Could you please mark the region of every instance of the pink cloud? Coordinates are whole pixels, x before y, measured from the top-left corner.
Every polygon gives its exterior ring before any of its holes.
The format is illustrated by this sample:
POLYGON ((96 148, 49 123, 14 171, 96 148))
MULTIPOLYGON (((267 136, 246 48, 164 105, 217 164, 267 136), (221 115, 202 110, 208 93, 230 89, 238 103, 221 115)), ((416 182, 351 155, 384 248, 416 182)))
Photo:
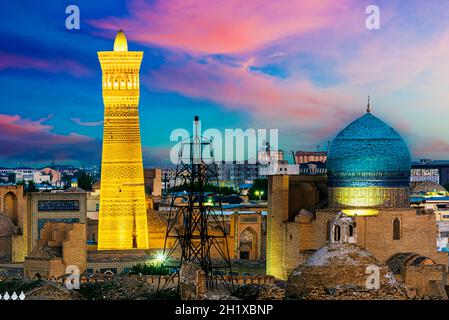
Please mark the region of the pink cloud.
POLYGON ((281 79, 248 70, 246 63, 241 66, 232 66, 209 58, 205 64, 192 61, 186 63, 165 65, 158 70, 151 72, 149 77, 143 77, 144 84, 151 90, 171 91, 199 99, 205 99, 216 102, 231 110, 242 111, 249 113, 256 119, 270 120, 270 124, 284 127, 302 125, 303 130, 312 129, 328 133, 352 117, 352 114, 345 111, 344 107, 355 102, 331 89, 320 89, 313 86, 308 80, 281 79), (324 125, 323 119, 333 118, 332 126, 324 125))
POLYGON ((2 148, 0 153, 0 157, 11 157, 20 159, 35 160, 40 160, 57 159, 61 160, 70 159, 98 159, 100 155, 100 145, 98 141, 89 137, 73 133, 66 135, 59 134, 52 132, 53 126, 43 123, 51 118, 51 116, 38 120, 24 119, 17 115, 0 114, 0 144, 2 148))
POLYGON ((417 143, 412 148, 412 153, 418 158, 428 158, 430 153, 435 159, 447 159, 449 152, 449 142, 444 139, 440 137, 417 137, 417 143))
POLYGON ((373 98, 373 113, 393 126, 412 142, 410 147, 418 155, 442 153, 447 157, 446 138, 449 99, 446 91, 449 85, 449 31, 444 21, 445 8, 440 4, 414 3, 406 8, 399 4, 381 4, 381 29, 376 31, 365 30, 365 3, 357 1, 255 1, 157 0, 149 2, 135 0, 129 3, 128 15, 88 21, 100 30, 95 33, 111 38, 118 29, 125 29, 128 39, 150 46, 156 45, 182 52, 178 57, 164 56, 164 64, 148 75, 142 74, 142 82, 151 90, 174 92, 197 99, 207 99, 231 110, 244 111, 249 114, 248 125, 253 121, 259 126, 273 124, 291 132, 296 132, 298 143, 327 139, 335 134, 357 116, 363 114, 366 95, 371 94, 373 98), (263 67, 278 63, 289 77, 283 79, 252 71, 251 66, 263 67), (439 142, 418 137, 416 133, 428 133, 441 137, 439 142), (204 58, 217 53, 224 53, 220 60, 204 58), (313 61, 316 65, 304 67, 304 56, 313 61), (321 77, 333 80, 323 86, 321 77), (312 69, 314 79, 303 70, 312 69), (420 145, 430 144, 432 149, 420 145))
MULTIPOLYGON (((246 1, 234 0, 219 1, 201 0, 157 0, 150 3, 140 0, 130 1, 128 8, 129 15, 123 18, 113 17, 87 21, 92 25, 100 29, 114 32, 98 32, 104 36, 114 34, 119 29, 124 29, 129 39, 146 44, 154 44, 166 47, 178 48, 190 52, 213 53, 237 53, 255 50, 268 44, 289 36, 299 35, 326 28, 335 28, 355 19, 348 10, 355 2, 348 0, 337 1, 329 0, 317 0, 295 1, 288 0, 268 1, 250 0, 246 1)), ((360 16, 364 14, 361 9, 360 16)))
POLYGON ((87 67, 73 60, 63 58, 45 59, 32 57, 10 53, 0 52, 0 70, 11 68, 12 69, 30 69, 48 72, 51 73, 68 73, 78 78, 81 77, 93 75, 93 71, 87 67))

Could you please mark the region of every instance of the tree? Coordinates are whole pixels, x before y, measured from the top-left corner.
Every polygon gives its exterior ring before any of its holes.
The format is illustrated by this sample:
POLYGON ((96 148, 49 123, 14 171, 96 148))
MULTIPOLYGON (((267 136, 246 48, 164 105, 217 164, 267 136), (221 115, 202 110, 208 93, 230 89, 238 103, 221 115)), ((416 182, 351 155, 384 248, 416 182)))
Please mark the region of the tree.
POLYGON ((256 179, 253 184, 249 191, 249 194, 250 200, 259 200, 260 197, 263 200, 267 200, 268 192, 268 179, 256 179), (261 196, 257 195, 256 196, 256 191, 261 192, 262 190, 263 194, 261 196))
POLYGON ((16 177, 14 173, 9 173, 8 176, 8 182, 11 183, 16 183, 16 177))
POLYGON ((444 188, 449 191, 449 183, 442 186, 444 187, 444 188))
MULTIPOLYGON (((210 192, 222 195, 230 195, 238 193, 237 191, 232 188, 228 187, 220 187, 215 185, 209 184, 205 186, 205 192, 210 192)), ((182 192, 186 190, 186 188, 190 188, 190 186, 182 185, 178 185, 168 190, 168 192, 182 192)), ((194 192, 199 192, 199 185, 198 183, 194 183, 193 190, 194 188, 194 192)))
POLYGON ((36 192, 38 191, 38 187, 37 189, 35 182, 33 180, 29 180, 31 181, 28 181, 26 188, 26 192, 36 192))
POLYGON ((64 184, 64 189, 66 189, 70 187, 72 176, 67 175, 69 174, 63 173, 62 172, 61 179, 61 180, 64 184))
POLYGON ((94 180, 92 176, 84 171, 84 170, 80 171, 79 170, 77 177, 78 183, 78 187, 86 191, 92 191, 92 186, 94 182, 94 180))
POLYGON ((165 275, 169 274, 169 270, 165 268, 161 268, 160 264, 154 264, 136 263, 138 264, 134 265, 130 268, 129 274, 140 275, 157 275, 161 274, 165 275))

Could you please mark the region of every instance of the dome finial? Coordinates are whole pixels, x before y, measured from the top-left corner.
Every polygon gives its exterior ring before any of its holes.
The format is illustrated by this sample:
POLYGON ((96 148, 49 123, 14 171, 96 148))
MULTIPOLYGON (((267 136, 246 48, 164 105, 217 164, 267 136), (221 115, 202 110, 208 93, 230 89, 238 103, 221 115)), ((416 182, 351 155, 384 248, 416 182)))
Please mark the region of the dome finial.
POLYGON ((370 108, 370 95, 368 95, 367 103, 367 107, 366 112, 369 113, 370 113, 371 109, 370 108))
POLYGON ((128 51, 127 41, 124 33, 123 30, 119 30, 115 38, 114 45, 114 51, 128 51))

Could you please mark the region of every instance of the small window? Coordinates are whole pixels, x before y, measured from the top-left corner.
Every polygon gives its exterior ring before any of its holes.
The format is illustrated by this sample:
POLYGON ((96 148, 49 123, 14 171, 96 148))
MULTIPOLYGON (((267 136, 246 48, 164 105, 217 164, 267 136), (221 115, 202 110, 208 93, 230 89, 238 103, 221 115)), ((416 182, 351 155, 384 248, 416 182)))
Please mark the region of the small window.
POLYGON ((331 224, 330 220, 327 220, 326 225, 326 241, 329 241, 330 239, 331 228, 331 224))
POLYGON ((400 220, 397 218, 395 218, 393 222, 393 240, 400 240, 401 236, 401 231, 400 220))
POLYGON ((351 223, 351 225, 349 225, 349 237, 353 237, 354 235, 354 227, 351 223))
POLYGON ((336 242, 340 241, 341 237, 341 229, 339 225, 336 225, 334 231, 334 241, 336 242))
POLYGON ((249 251, 240 251, 240 259, 245 260, 249 260, 250 258, 249 251))

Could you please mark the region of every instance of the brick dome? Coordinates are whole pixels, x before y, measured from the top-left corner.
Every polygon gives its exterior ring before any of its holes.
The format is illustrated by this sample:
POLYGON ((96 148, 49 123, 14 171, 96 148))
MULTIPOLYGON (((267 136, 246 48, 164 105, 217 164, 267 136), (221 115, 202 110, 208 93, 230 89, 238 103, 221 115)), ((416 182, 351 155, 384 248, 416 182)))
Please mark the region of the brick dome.
POLYGON ((354 244, 346 243, 331 243, 323 246, 307 259, 305 263, 299 266, 293 271, 288 280, 286 289, 288 296, 296 298, 309 299, 405 299, 406 295, 405 286, 395 278, 393 274, 387 265, 381 262, 373 255, 363 248, 354 244), (378 268, 379 272, 379 289, 367 288, 367 279, 370 273, 366 271, 373 268, 378 268))
POLYGON ((439 192, 444 193, 448 191, 444 188, 444 187, 437 183, 432 181, 423 181, 415 184, 415 185, 411 190, 413 194, 424 194, 434 192, 439 192))

